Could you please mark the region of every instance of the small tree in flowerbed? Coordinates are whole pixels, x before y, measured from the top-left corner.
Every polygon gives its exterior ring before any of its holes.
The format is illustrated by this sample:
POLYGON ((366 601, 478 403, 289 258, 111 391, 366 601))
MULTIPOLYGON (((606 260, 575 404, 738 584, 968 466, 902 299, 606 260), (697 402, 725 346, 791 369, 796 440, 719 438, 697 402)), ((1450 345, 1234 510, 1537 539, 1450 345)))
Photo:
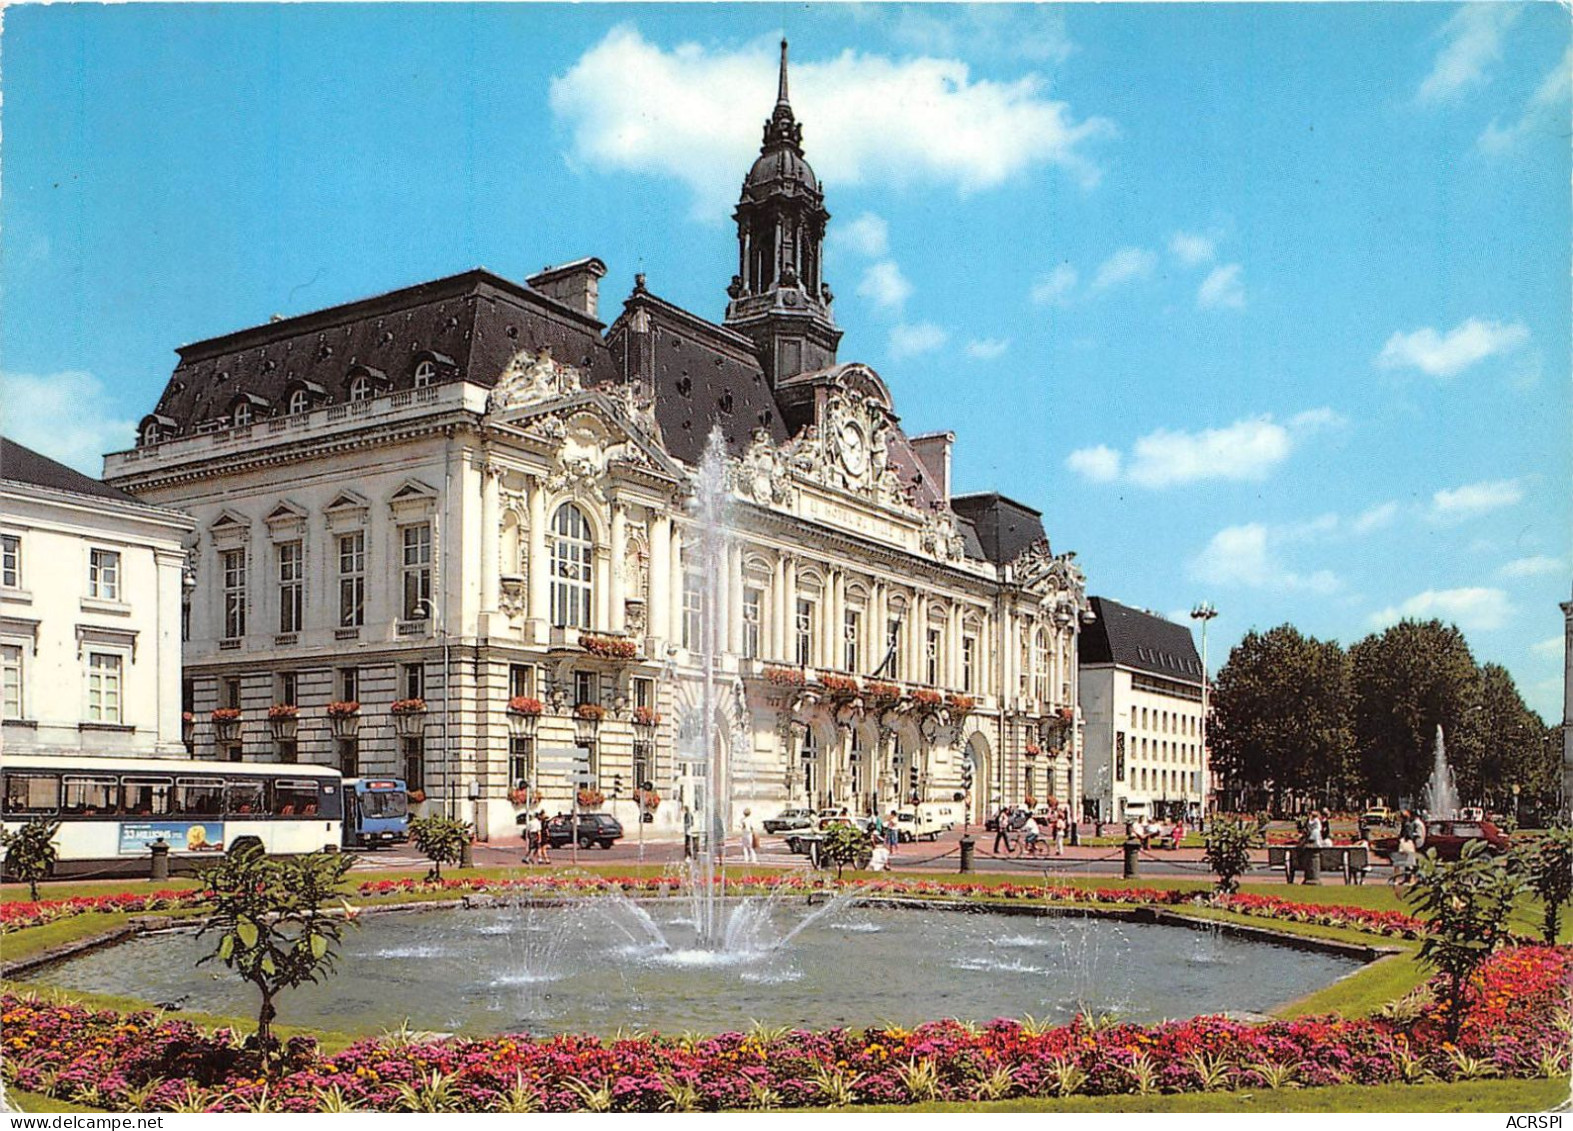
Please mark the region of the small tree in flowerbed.
POLYGON ((819 844, 819 854, 821 863, 834 864, 838 881, 845 867, 850 864, 861 865, 867 861, 872 851, 869 835, 854 825, 838 824, 828 828, 819 844))
POLYGON ((440 880, 440 869, 443 864, 457 864, 462 858, 464 846, 471 840, 472 828, 468 823, 456 819, 439 816, 432 816, 411 820, 409 827, 410 837, 420 851, 433 862, 433 867, 427 878, 440 880))
POLYGON ((222 860, 198 873, 212 910, 197 937, 217 933, 215 949, 198 961, 198 966, 217 959, 256 988, 260 996, 256 1042, 265 1063, 270 1063, 277 1044, 272 1033, 276 998, 282 991, 318 981, 332 970, 349 910, 342 902, 339 886, 356 859, 344 854, 312 853, 290 859, 269 858, 256 844, 230 851, 222 860), (325 914, 325 905, 338 898, 345 913, 343 918, 325 914))
POLYGON ((1562 907, 1573 900, 1573 829, 1556 828, 1537 838, 1525 841, 1515 847, 1511 858, 1512 866, 1518 868, 1529 888, 1543 904, 1542 928, 1545 941, 1554 946, 1559 932, 1562 907))
POLYGON ((1470 1004, 1469 980, 1501 942, 1509 938, 1508 921, 1515 902, 1526 886, 1518 870, 1493 856, 1484 840, 1466 841, 1458 861, 1450 863, 1439 862, 1433 849, 1421 859, 1419 876, 1407 897, 1429 926, 1418 955, 1422 962, 1445 975, 1447 980, 1442 993, 1449 1039, 1456 1041, 1470 1004))
POLYGON ((4 849, 5 870, 18 880, 29 885, 30 899, 36 903, 39 899, 38 882, 48 876, 57 856, 54 840, 60 828, 60 822, 36 819, 29 821, 14 832, 0 831, 0 848, 4 849))
POLYGON ((1217 878, 1217 891, 1232 893, 1239 889, 1238 878, 1250 869, 1250 849, 1263 843, 1266 823, 1259 819, 1254 821, 1234 818, 1215 818, 1204 834, 1204 858, 1217 878))

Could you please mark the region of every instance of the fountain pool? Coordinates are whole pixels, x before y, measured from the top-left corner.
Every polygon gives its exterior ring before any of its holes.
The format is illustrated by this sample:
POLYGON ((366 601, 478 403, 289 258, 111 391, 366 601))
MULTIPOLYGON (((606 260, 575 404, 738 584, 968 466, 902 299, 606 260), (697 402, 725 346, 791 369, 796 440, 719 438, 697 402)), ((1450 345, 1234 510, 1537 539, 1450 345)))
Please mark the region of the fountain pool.
MULTIPOLYGON (((1323 986, 1361 965, 1357 961, 1178 927, 1089 919, 847 906, 817 917, 762 899, 731 907, 726 949, 704 947, 687 901, 581 900, 562 905, 398 912, 370 916, 346 937, 337 971, 323 985, 286 993, 280 1001, 280 1022, 371 1034, 406 1022, 417 1029, 470 1034, 697 1030, 711 1032, 745 1027, 751 1022, 817 1028, 915 1023, 949 1016, 977 1021, 1028 1014, 1065 1021, 1078 1012, 1113 1012, 1138 1022, 1233 1010, 1262 1012, 1323 986)), ((75 990, 128 995, 151 1001, 183 998, 188 1010, 245 1016, 255 1007, 247 988, 227 972, 193 965, 209 946, 187 930, 145 936, 41 970, 31 978, 75 990)))

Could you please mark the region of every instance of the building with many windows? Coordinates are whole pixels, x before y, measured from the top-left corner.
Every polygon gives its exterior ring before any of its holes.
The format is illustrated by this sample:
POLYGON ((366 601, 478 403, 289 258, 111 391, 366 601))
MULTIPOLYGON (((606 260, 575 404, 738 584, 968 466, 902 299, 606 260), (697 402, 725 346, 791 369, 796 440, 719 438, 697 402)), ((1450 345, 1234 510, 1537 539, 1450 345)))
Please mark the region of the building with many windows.
POLYGON ((180 670, 183 546, 193 527, 186 515, 154 507, 8 440, 0 439, 0 733, 0 743, 9 752, 162 756, 183 756, 180 670))
POLYGON ((1087 815, 1108 822, 1154 817, 1194 819, 1204 813, 1209 793, 1209 764, 1202 736, 1202 666, 1189 628, 1106 598, 1092 597, 1093 620, 1080 637, 1080 699, 1085 728, 1084 751, 1087 796, 1094 804, 1087 815))
POLYGON ((501 836, 524 803, 564 810, 581 785, 629 822, 659 794, 653 821, 675 829, 695 784, 673 754, 673 723, 697 669, 702 570, 689 534, 694 473, 712 429, 723 438, 732 536, 717 569, 721 667, 727 690, 717 707, 738 806, 839 803, 864 811, 967 793, 977 815, 999 800, 1081 796, 1076 700, 1077 637, 1088 609, 1073 556, 1051 552, 1038 511, 995 494, 953 495, 949 473, 954 434, 906 435, 888 383, 868 365, 838 361, 832 292, 820 274, 828 214, 787 95, 784 45, 780 94, 737 206, 738 265, 719 324, 660 299, 641 276, 608 327, 599 317, 600 260, 583 258, 514 283, 480 269, 188 345, 134 449, 107 457, 108 479, 143 499, 183 510, 195 520, 186 676, 199 754, 340 764, 348 772, 400 772, 437 805, 501 836))

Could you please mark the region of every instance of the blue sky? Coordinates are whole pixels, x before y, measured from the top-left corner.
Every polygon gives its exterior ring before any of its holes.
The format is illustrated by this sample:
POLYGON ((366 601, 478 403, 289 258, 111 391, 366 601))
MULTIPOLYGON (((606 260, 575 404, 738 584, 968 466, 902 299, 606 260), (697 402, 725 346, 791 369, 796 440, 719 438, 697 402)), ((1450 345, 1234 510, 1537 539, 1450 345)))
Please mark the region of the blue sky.
POLYGON ((1569 13, 1554 4, 1392 4, 1039 6, 65 5, 11 7, 0 43, 0 231, 0 364, 7 434, 91 471, 156 401, 181 343, 482 264, 513 279, 587 253, 607 260, 602 309, 613 314, 638 270, 662 296, 719 319, 736 252, 727 216, 773 101, 775 40, 792 38, 794 103, 834 218, 826 268, 845 335, 841 357, 871 362, 890 383, 908 431, 956 430, 958 490, 995 488, 1041 507, 1055 548, 1078 550, 1092 591, 1171 615, 1210 599, 1213 667, 1243 632, 1284 622, 1348 643, 1405 614, 1456 621, 1481 659, 1504 663, 1548 719, 1561 711, 1561 612, 1571 582, 1569 13))

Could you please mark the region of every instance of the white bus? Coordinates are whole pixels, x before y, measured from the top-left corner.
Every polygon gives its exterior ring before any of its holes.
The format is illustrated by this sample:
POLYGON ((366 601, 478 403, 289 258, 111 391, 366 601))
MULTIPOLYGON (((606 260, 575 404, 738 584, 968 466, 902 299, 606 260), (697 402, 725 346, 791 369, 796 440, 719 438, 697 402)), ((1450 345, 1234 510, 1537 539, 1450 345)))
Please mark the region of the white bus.
POLYGON ((169 847, 171 872, 190 870, 242 840, 255 839, 269 854, 290 855, 339 848, 342 834, 341 773, 324 766, 81 756, 7 755, 0 770, 0 818, 9 832, 31 819, 60 820, 54 876, 151 874, 151 846, 160 839, 169 847))

